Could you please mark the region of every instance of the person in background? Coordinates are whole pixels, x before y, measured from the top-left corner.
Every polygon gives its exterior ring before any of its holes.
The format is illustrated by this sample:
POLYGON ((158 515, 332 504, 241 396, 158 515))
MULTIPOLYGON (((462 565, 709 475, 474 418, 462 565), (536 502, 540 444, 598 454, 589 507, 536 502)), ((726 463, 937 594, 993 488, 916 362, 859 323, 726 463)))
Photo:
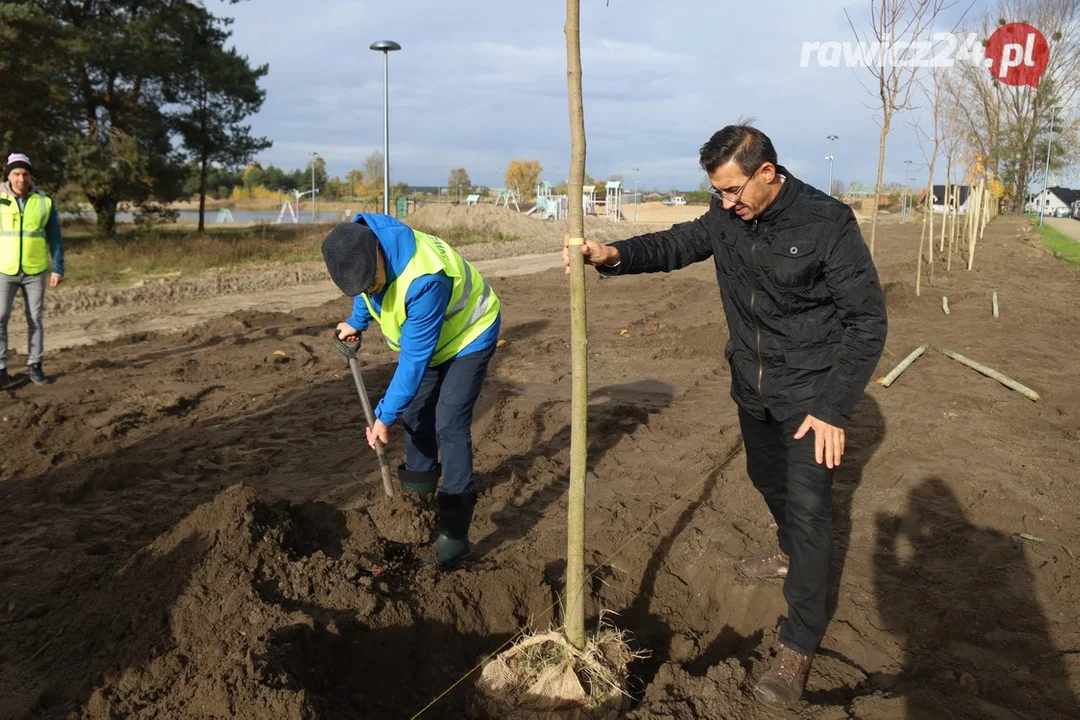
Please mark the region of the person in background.
POLYGON ((51 198, 34 186, 30 157, 20 153, 11 153, 7 159, 3 182, 0 186, 0 387, 10 382, 7 364, 8 344, 8 324, 17 292, 22 289, 29 332, 28 367, 30 380, 36 384, 44 384, 47 380, 42 365, 44 350, 44 302, 46 285, 56 287, 62 282, 64 271, 63 244, 58 214, 51 198))

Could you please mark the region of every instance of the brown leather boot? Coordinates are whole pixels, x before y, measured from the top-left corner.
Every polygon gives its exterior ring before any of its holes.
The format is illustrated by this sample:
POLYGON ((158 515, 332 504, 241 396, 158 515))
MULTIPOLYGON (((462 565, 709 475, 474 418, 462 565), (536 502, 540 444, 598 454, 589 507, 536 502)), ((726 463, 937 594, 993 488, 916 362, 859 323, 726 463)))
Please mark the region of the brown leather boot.
POLYGON ((796 703, 801 699, 808 675, 813 655, 804 655, 778 642, 776 653, 772 663, 767 671, 759 680, 754 689, 754 696, 764 704, 777 707, 788 707, 796 703))
POLYGON ((750 579, 783 578, 787 577, 790 561, 787 555, 778 549, 773 554, 744 557, 737 562, 737 569, 741 574, 750 579))

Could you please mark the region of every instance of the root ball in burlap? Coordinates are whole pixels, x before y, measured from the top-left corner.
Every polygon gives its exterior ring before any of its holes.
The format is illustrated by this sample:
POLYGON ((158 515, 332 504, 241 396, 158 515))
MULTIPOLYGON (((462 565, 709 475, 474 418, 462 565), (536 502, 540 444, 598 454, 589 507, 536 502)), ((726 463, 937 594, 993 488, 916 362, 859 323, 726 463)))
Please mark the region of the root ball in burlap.
POLYGON ((470 699, 470 716, 478 720, 616 720, 627 708, 629 699, 626 692, 627 668, 632 659, 643 655, 631 650, 622 633, 612 629, 602 629, 588 641, 584 650, 577 650, 559 632, 550 632, 529 637, 486 663, 470 699))

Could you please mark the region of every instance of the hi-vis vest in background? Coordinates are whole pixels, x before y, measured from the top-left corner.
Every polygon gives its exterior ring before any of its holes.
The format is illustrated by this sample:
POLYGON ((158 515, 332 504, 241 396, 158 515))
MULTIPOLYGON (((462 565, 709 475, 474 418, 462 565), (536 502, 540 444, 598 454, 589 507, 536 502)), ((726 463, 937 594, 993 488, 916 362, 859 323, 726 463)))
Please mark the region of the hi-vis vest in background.
POLYGON ((52 200, 41 192, 34 192, 25 199, 25 207, 21 212, 16 196, 0 192, 0 274, 17 275, 21 271, 27 274, 38 274, 48 269, 48 248, 45 233, 46 226, 52 210, 52 200))

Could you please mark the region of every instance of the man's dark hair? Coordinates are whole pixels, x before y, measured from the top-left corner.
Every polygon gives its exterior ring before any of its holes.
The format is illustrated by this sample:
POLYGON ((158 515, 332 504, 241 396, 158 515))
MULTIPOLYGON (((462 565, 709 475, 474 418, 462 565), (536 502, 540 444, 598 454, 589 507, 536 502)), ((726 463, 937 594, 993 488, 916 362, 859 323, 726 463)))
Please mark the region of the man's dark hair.
POLYGON ((777 154, 769 137, 746 122, 734 125, 729 125, 716 132, 700 149, 700 165, 709 175, 720 166, 734 159, 742 171, 748 176, 766 162, 776 165, 778 161, 777 154))

